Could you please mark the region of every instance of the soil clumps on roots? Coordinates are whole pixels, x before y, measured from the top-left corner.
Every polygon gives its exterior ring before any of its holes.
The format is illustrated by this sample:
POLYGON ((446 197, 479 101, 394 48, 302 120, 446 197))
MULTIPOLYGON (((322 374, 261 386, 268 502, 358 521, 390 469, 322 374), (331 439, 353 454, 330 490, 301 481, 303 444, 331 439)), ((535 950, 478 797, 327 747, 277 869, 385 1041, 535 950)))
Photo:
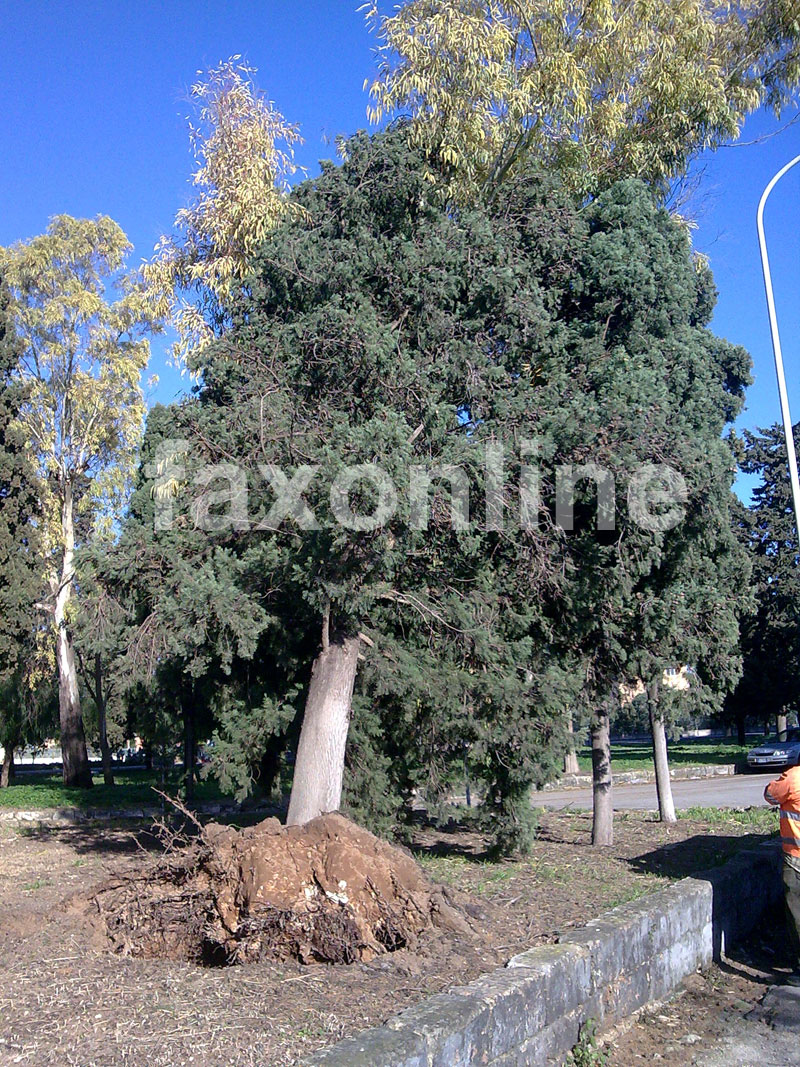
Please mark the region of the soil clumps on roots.
POLYGON ((144 869, 94 888, 88 899, 89 910, 100 920, 111 949, 119 954, 221 965, 268 960, 296 959, 305 962, 349 963, 370 960, 379 954, 405 948, 413 949, 421 933, 435 926, 472 936, 472 930, 449 890, 431 885, 410 856, 337 814, 326 814, 302 826, 283 827, 277 819, 267 819, 252 828, 238 829, 213 823, 196 827, 196 836, 170 840, 165 851, 144 869))

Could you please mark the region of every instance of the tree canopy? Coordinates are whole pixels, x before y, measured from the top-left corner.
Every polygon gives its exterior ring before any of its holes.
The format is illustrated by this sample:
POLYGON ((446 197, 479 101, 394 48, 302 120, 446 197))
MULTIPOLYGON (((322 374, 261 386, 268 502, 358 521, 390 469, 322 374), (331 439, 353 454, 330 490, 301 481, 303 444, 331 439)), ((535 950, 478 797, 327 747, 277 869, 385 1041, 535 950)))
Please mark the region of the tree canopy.
MULTIPOLYGON (((741 716, 759 714, 765 716, 781 714, 788 708, 800 709, 800 625, 797 606, 800 596, 797 538, 783 427, 776 425, 756 432, 744 431, 740 445, 739 463, 743 471, 760 476, 761 482, 754 490, 751 506, 739 510, 740 532, 752 562, 755 611, 742 622, 743 675, 731 702, 741 716)), ((800 429, 794 427, 795 442, 800 442, 800 429)))
POLYGON ((750 0, 732 5, 725 0, 644 0, 636 3, 608 0, 589 4, 568 0, 407 0, 390 16, 379 16, 375 5, 367 12, 379 35, 379 74, 370 87, 372 120, 402 112, 413 116, 413 139, 445 164, 450 190, 462 198, 487 184, 493 185, 530 158, 558 165, 572 189, 589 194, 631 175, 658 187, 683 173, 689 161, 701 151, 737 137, 745 116, 765 103, 780 113, 800 75, 800 26, 793 0, 750 0))
POLYGON ((0 250, 0 268, 4 271, 10 294, 9 312, 19 341, 20 355, 15 374, 25 388, 19 416, 29 454, 36 464, 41 511, 40 540, 48 595, 41 600, 50 613, 58 668, 61 730, 65 783, 91 786, 68 606, 75 590, 75 547, 89 535, 110 527, 125 501, 135 466, 144 413, 140 378, 149 358, 149 334, 156 325, 143 287, 122 271, 130 245, 120 227, 105 215, 88 220, 61 215, 52 219, 45 234, 0 250), (105 297, 109 289, 117 290, 110 301, 105 297))
POLYGON ((189 129, 196 167, 191 181, 197 192, 195 199, 175 215, 175 232, 161 237, 154 258, 143 267, 143 275, 159 315, 170 318, 179 336, 173 351, 179 363, 187 362, 211 340, 225 320, 230 298, 249 272, 251 260, 269 231, 290 207, 287 200, 288 179, 295 171, 292 148, 300 139, 297 128, 289 124, 253 82, 255 71, 236 55, 201 75, 190 90, 194 110, 189 129))
MULTIPOLYGON (((451 212, 431 195, 425 159, 400 130, 348 142, 344 162, 294 190, 298 210, 267 236, 224 336, 202 352, 200 393, 175 409, 163 426, 180 445, 180 472, 162 472, 174 521, 156 540, 174 556, 155 568, 152 594, 165 642, 211 566, 219 603, 248 604, 256 625, 250 647, 229 643, 225 666, 234 695, 248 657, 266 656, 255 672, 269 673, 278 628, 291 635, 292 653, 276 671, 291 698, 272 724, 285 743, 317 649, 340 634, 356 640, 364 664, 358 669, 346 791, 355 804, 367 799, 359 764, 377 765, 400 800, 415 787, 444 795, 465 769, 481 787, 496 836, 506 845, 524 839, 529 786, 550 776, 564 743, 564 709, 581 701, 591 708, 641 665, 642 613, 673 565, 667 598, 674 606, 693 578, 676 564, 684 519, 714 511, 717 534, 727 518, 732 460, 719 434, 740 407, 749 364, 747 354, 707 333, 714 292, 708 272, 693 262, 687 237, 640 182, 619 183, 587 208, 535 168, 510 179, 502 199, 451 212), (557 471, 589 463, 607 472, 617 485, 609 529, 598 532, 592 475, 577 471, 573 516, 561 514, 557 471), (686 482, 687 496, 675 521, 647 496, 669 465, 686 482), (472 505, 466 517, 459 511, 458 478, 472 505), (497 488, 495 461, 505 466, 507 479, 497 488), (540 494, 526 487, 537 466, 540 494)), ((226 712, 227 740, 246 729, 248 707, 239 690, 226 712)), ((659 656, 695 655, 674 627, 659 656)), ((706 612, 709 642, 722 637, 706 612)), ((692 601, 693 624, 702 608, 699 592, 692 601)), ((204 633, 213 613, 188 630, 204 633)), ((151 555, 132 555, 133 573, 151 555)), ((732 617, 736 617, 735 596, 725 587, 732 617)))

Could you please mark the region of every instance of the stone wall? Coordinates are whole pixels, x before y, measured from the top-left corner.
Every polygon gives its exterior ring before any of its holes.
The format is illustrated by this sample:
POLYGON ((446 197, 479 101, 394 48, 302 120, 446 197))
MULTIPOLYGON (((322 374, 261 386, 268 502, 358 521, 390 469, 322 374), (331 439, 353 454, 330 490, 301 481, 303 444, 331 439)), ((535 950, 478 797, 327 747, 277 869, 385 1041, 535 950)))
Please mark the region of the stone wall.
POLYGON ((748 935, 768 907, 780 902, 780 847, 772 843, 740 853, 724 866, 701 877, 689 878, 614 909, 564 936, 558 944, 537 947, 513 957, 507 965, 465 986, 434 996, 380 1026, 337 1044, 309 1061, 309 1067, 529 1067, 562 1062, 567 1051, 575 1045, 582 1024, 590 1018, 609 1025, 651 1001, 666 997, 686 976, 718 959, 725 946, 748 935))

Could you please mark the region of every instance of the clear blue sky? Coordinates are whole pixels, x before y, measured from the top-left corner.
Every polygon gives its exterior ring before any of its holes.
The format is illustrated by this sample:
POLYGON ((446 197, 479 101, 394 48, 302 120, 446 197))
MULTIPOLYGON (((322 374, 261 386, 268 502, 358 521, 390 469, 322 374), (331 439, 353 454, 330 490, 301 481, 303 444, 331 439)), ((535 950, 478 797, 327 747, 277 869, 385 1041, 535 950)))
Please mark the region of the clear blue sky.
MULTIPOLYGON (((314 173, 319 159, 334 156, 333 137, 366 126, 363 80, 373 72, 373 43, 357 10, 360 0, 41 0, 0 0, 0 245, 43 232, 51 215, 64 212, 80 217, 107 213, 119 222, 135 246, 134 260, 148 257, 159 234, 170 229, 175 212, 188 198, 191 164, 185 123, 187 90, 198 71, 240 52, 259 70, 258 81, 288 119, 299 124, 305 140, 297 160, 314 173)), ((694 245, 710 257, 721 296, 713 325, 717 332, 749 349, 754 359, 756 379, 741 426, 767 425, 779 417, 755 228, 755 213, 760 193, 772 174, 800 150, 800 122, 760 143, 725 148, 703 161, 705 172, 695 210, 699 223, 694 245)), ((800 419, 800 164, 773 194, 767 222, 794 419, 800 419)), ((155 343, 152 370, 162 376, 156 397, 168 402, 183 386, 176 373, 165 366, 164 345, 155 343)), ((741 141, 753 141, 779 127, 770 116, 759 114, 748 121, 741 141)))

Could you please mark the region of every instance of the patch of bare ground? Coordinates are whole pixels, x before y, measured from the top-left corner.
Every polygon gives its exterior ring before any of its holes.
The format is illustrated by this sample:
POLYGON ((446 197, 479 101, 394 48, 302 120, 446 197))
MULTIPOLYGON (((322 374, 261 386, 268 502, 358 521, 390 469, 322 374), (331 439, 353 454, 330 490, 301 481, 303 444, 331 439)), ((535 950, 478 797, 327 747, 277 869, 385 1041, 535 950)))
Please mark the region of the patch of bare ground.
POLYGON ((431 994, 475 978, 531 945, 555 940, 561 932, 671 879, 714 866, 739 848, 763 841, 765 827, 742 820, 685 820, 669 828, 639 813, 618 816, 613 849, 591 849, 589 815, 564 812, 544 814, 532 855, 524 860, 492 862, 482 836, 460 824, 443 831, 422 825, 414 831, 411 848, 428 881, 453 888, 468 922, 462 932, 430 923, 419 931, 411 947, 346 964, 303 963, 294 958, 214 968, 183 961, 112 954, 107 939, 70 901, 111 880, 135 878, 151 863, 155 840, 106 827, 5 834, 0 841, 0 1063, 92 1067, 146 1064, 150 1067, 269 1067, 301 1065, 310 1052, 382 1021, 431 994))
POLYGON ((609 1054, 608 1067, 635 1067, 639 1064, 662 1063, 674 1067, 692 1067, 703 1054, 716 1047, 722 1037, 751 1013, 763 998, 769 986, 782 982, 791 969, 782 915, 773 916, 744 944, 734 946, 719 964, 687 978, 673 997, 661 1004, 644 1010, 619 1028, 602 1036, 609 1054))

